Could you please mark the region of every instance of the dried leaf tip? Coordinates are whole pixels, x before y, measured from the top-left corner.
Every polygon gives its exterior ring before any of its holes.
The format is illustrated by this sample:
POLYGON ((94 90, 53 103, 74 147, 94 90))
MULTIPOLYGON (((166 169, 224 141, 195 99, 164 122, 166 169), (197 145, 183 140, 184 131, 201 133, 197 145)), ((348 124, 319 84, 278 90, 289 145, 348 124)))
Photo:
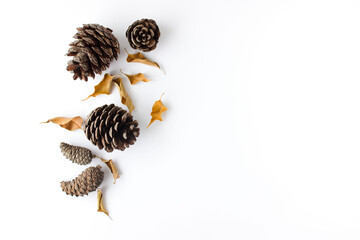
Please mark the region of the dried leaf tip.
POLYGON ((133 75, 128 74, 124 73, 120 68, 120 72, 126 76, 129 80, 131 84, 132 85, 133 85, 141 81, 145 82, 149 82, 150 80, 145 77, 143 73, 140 73, 133 75))
POLYGON ((56 117, 41 123, 47 123, 51 122, 64 128, 70 131, 75 131, 73 130, 81 129, 83 120, 80 116, 77 116, 72 118, 62 117, 56 117))
POLYGON ((167 111, 167 109, 163 104, 161 100, 162 96, 165 94, 163 93, 158 101, 156 101, 153 105, 151 115, 152 117, 148 126, 147 127, 147 128, 156 120, 162 121, 162 116, 161 116, 163 112, 167 111))
POLYGON ((127 61, 128 62, 132 62, 145 64, 151 66, 156 67, 160 69, 160 68, 159 64, 155 62, 150 60, 144 56, 141 52, 138 52, 134 54, 130 54, 125 48, 126 53, 128 54, 127 61))
POLYGON ((111 220, 112 220, 108 213, 103 204, 103 194, 100 188, 99 190, 98 188, 97 193, 98 210, 96 211, 101 212, 105 213, 111 220))

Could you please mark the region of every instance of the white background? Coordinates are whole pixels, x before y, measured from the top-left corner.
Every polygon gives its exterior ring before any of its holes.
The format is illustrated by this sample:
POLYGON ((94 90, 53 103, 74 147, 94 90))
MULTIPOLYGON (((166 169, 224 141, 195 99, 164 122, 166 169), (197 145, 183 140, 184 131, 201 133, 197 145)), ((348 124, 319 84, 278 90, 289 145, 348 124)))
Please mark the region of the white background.
POLYGON ((280 0, 202 1, 161 1, 151 0, 121 1, 3 1, 0 5, 1 33, 1 159, 1 239, 101 239, 148 240, 219 239, 223 240, 254 239, 294 240, 301 239, 360 239, 360 195, 359 191, 360 145, 360 70, 360 2, 355 0, 313 0, 291 1, 280 0), (55 116, 86 116, 91 110, 103 104, 115 103, 123 107, 116 88, 110 96, 104 95, 81 102, 101 79, 102 75, 88 81, 73 81, 70 73, 65 70, 69 57, 64 56, 76 30, 82 23, 99 23, 113 30, 122 47, 120 59, 112 64, 107 72, 119 75, 119 69, 131 74, 142 72, 154 81, 131 86, 125 77, 125 86, 136 108, 133 114, 140 124, 141 134, 135 145, 123 152, 117 151, 110 154, 99 150, 88 141, 82 131, 70 132, 55 125, 39 123, 55 116), (69 197, 61 191, 59 182, 76 176, 86 167, 73 164, 60 153, 59 145, 61 141, 90 148, 96 154, 113 159, 122 174, 115 185, 105 165, 94 159, 91 165, 102 164, 106 179, 101 186, 104 193, 104 202, 113 220, 97 211, 96 192, 82 198, 69 197), (125 37, 125 31, 132 22, 143 17, 155 19, 162 32, 157 49, 145 55, 159 63, 166 71, 166 76, 158 70, 144 65, 127 63, 124 47, 133 53, 125 37), (169 110, 163 114, 164 122, 156 122, 147 129, 152 105, 164 91, 163 101, 169 110))

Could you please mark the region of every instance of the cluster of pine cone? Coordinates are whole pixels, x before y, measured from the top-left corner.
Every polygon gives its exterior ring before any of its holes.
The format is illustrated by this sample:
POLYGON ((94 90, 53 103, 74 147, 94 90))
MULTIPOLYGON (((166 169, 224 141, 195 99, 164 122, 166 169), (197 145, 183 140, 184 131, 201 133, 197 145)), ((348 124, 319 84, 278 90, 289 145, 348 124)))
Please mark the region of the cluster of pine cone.
MULTIPOLYGON (((115 149, 124 150, 135 143, 136 139, 140 135, 140 130, 138 127, 138 122, 134 120, 132 115, 121 108, 112 104, 110 105, 104 105, 93 110, 88 116, 84 124, 84 130, 87 137, 92 143, 101 149, 105 148, 106 151, 110 152, 115 149)), ((100 170, 100 166, 95 167, 89 167, 76 178, 74 180, 60 183, 63 191, 70 195, 81 196, 86 195, 90 192, 96 190, 100 185, 103 180, 104 173, 100 170)), ((79 146, 75 146, 62 142, 60 145, 60 149, 64 156, 73 162, 82 165, 89 164, 95 156, 89 149, 79 146)))
MULTIPOLYGON (((77 33, 73 36, 76 40, 70 44, 67 56, 74 57, 68 63, 67 70, 72 72, 74 80, 78 79, 87 81, 89 77, 95 78, 95 74, 100 74, 107 69, 112 61, 117 59, 120 52, 120 47, 118 39, 114 36, 111 29, 98 24, 85 24, 81 27, 77 28, 77 33)), ((104 149, 108 152, 112 152, 115 149, 124 150, 135 143, 136 139, 139 135, 140 131, 138 127, 138 123, 131 114, 121 108, 112 104, 98 107, 89 114, 83 126, 86 137, 95 145, 100 149, 104 149)), ((150 19, 142 19, 134 22, 126 31, 126 36, 131 47, 144 52, 148 52, 156 48, 160 35, 160 31, 155 21, 150 19)), ((65 181, 61 182, 61 188, 66 194, 78 196, 83 196, 99 187, 103 180, 104 176, 100 166, 86 168, 80 175, 71 181, 65 181)), ((83 147, 70 145, 62 142, 60 146, 61 151, 65 157, 78 164, 83 165, 89 164, 95 156, 89 149, 83 147)))
MULTIPOLYGON (((100 74, 106 69, 107 69, 112 61, 117 59, 120 52, 120 47, 118 39, 113 34, 111 29, 98 24, 84 24, 83 27, 77 28, 78 32, 74 35, 75 41, 71 43, 67 55, 74 58, 68 62, 67 70, 73 72, 73 80, 79 79, 87 81, 89 77, 95 78, 95 74, 100 74)), ((131 47, 144 52, 148 52, 156 48, 160 35, 160 31, 158 26, 154 20, 150 19, 142 19, 136 21, 130 26, 126 32, 126 36, 131 47)))
MULTIPOLYGON (((101 167, 102 166, 98 165, 95 167, 90 167, 86 169, 77 177, 71 181, 63 181, 60 183, 63 191, 67 194, 73 196, 73 195, 77 196, 82 196, 86 195, 90 192, 95 191, 99 187, 103 180, 104 176, 104 172, 100 171, 101 167)), ((74 163, 81 165, 85 165, 90 163, 95 156, 90 150, 84 147, 75 146, 62 142, 60 145, 60 149, 64 156, 70 160, 74 163)))
MULTIPOLYGON (((67 70, 73 73, 73 80, 79 79, 87 81, 89 77, 95 78, 95 74, 100 74, 109 67, 111 62, 117 59, 120 53, 120 45, 118 40, 113 34, 111 29, 98 24, 85 24, 81 27, 77 28, 77 33, 73 36, 76 40, 70 43, 70 47, 66 55, 73 58, 68 63, 67 70)), ((112 152, 114 149, 123 150, 134 144, 140 133, 138 123, 131 114, 114 104, 104 105, 93 110, 88 116, 82 127, 87 138, 100 149, 104 149, 108 152, 112 152)), ((151 19, 142 19, 136 21, 129 26, 126 32, 126 36, 131 47, 144 52, 148 52, 155 49, 159 40, 160 34, 159 28, 155 21, 151 19)), ((70 181, 61 181, 61 189, 67 194, 73 196, 83 196, 97 189, 104 179, 104 173, 101 169, 100 165, 92 166, 86 169, 74 179, 70 181)), ((89 164, 95 156, 89 149, 79 146, 75 146, 62 142, 60 145, 60 149, 64 156, 74 163, 81 165, 89 164)))

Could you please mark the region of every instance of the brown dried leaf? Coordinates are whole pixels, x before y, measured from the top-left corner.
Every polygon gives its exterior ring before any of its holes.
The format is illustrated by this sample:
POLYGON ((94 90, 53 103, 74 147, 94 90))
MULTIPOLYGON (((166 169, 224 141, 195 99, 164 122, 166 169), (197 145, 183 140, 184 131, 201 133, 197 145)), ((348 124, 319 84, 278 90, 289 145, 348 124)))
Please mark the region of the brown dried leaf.
POLYGON ((152 118, 147 128, 156 120, 162 121, 162 119, 161 114, 167 110, 167 109, 163 104, 161 100, 161 99, 164 94, 165 93, 163 93, 158 101, 155 102, 152 108, 152 110, 151 114, 152 118))
POLYGON ((45 122, 41 122, 43 123, 47 123, 51 122, 60 126, 70 131, 75 131, 73 130, 81 129, 82 124, 83 120, 80 116, 77 116, 72 118, 62 117, 56 117, 48 120, 45 122))
POLYGON ((155 62, 150 60, 143 56, 144 55, 140 52, 133 54, 129 54, 125 48, 126 53, 128 54, 127 61, 128 62, 133 62, 145 64, 151 66, 156 67, 160 69, 160 66, 155 62))
POLYGON ((98 208, 97 212, 98 210, 98 212, 102 212, 106 214, 106 215, 110 217, 109 214, 105 208, 103 204, 103 195, 101 189, 98 189, 97 192, 98 208))
POLYGON ((130 113, 136 108, 133 105, 130 97, 125 90, 123 83, 121 78, 115 78, 117 79, 113 79, 113 81, 116 85, 118 87, 121 98, 121 102, 128 107, 130 113))
POLYGON ((132 86, 133 85, 141 81, 146 82, 151 81, 145 77, 144 74, 140 73, 139 73, 135 75, 130 75, 125 73, 120 70, 120 72, 127 76, 130 82, 132 86))
POLYGON ((110 93, 112 81, 114 77, 116 77, 116 75, 114 76, 110 75, 111 74, 106 73, 100 83, 94 87, 94 92, 85 99, 81 101, 84 101, 90 98, 91 97, 95 97, 101 94, 105 94, 109 95, 110 93))
POLYGON ((113 175, 114 180, 114 184, 116 183, 116 179, 120 178, 120 176, 116 167, 111 159, 110 160, 106 160, 97 156, 99 159, 107 165, 113 175))

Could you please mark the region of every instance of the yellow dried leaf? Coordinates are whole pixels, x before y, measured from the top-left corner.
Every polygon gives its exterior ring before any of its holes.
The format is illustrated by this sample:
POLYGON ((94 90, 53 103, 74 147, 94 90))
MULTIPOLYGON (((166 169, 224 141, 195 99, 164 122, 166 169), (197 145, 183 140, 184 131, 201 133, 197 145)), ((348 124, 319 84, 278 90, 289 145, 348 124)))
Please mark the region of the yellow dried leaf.
POLYGON ((117 79, 113 79, 114 84, 115 83, 119 90, 121 98, 121 102, 128 107, 130 114, 134 109, 135 107, 133 105, 130 97, 125 90, 123 83, 121 78, 115 78, 117 79))
POLYGON ((73 130, 81 129, 82 124, 83 120, 80 116, 77 116, 72 118, 62 117, 56 117, 48 120, 45 122, 41 122, 43 123, 47 123, 51 122, 60 126, 70 131, 75 131, 73 130))
POLYGON ((94 87, 94 92, 85 99, 81 101, 83 101, 88 99, 91 97, 95 97, 101 94, 105 94, 109 95, 110 93, 112 81, 114 77, 116 77, 116 75, 114 76, 110 75, 111 74, 106 73, 100 83, 94 87))
POLYGON ((114 180, 114 184, 116 183, 116 179, 120 178, 120 176, 116 167, 111 159, 110 160, 106 160, 97 156, 99 159, 107 165, 113 175, 114 180))
POLYGON ((167 109, 163 104, 161 100, 161 99, 164 94, 162 94, 159 100, 155 102, 152 108, 151 116, 152 116, 151 120, 147 128, 156 120, 162 121, 162 119, 161 114, 167 110, 167 109))
POLYGON ((145 64, 151 66, 156 67, 160 69, 160 66, 155 62, 150 60, 143 56, 144 55, 140 52, 133 54, 129 54, 125 48, 126 53, 128 54, 127 61, 128 62, 133 62, 145 64))
POLYGON ((125 73, 120 70, 120 72, 124 74, 129 80, 131 84, 132 85, 133 85, 141 81, 146 82, 151 81, 145 77, 144 74, 140 73, 139 73, 135 75, 130 75, 125 73))
POLYGON ((103 195, 101 189, 98 189, 97 192, 98 208, 97 212, 98 210, 98 212, 102 212, 106 214, 106 215, 110 217, 109 214, 105 208, 103 204, 103 195))

